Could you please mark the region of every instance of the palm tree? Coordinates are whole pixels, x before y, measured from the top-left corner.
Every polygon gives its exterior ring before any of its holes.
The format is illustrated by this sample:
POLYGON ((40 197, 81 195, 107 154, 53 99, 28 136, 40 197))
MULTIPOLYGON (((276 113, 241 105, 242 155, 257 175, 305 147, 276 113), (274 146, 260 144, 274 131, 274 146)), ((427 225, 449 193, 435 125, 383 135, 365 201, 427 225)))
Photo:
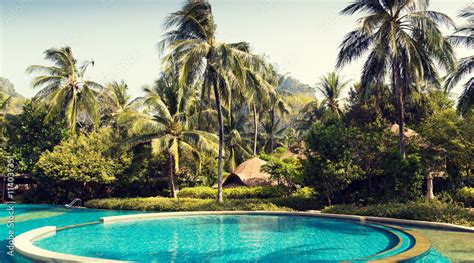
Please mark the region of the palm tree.
POLYGON ((316 87, 322 94, 324 98, 323 102, 329 110, 335 113, 339 116, 342 114, 342 110, 340 104, 339 106, 339 101, 343 91, 349 83, 347 81, 343 81, 336 72, 332 72, 322 77, 320 82, 316 87))
MULTIPOLYGON (((467 18, 468 24, 459 27, 450 39, 454 45, 464 45, 468 48, 474 48, 474 4, 470 4, 462 11, 459 17, 467 18)), ((471 74, 474 69, 474 56, 468 56, 470 57, 461 58, 456 69, 451 73, 448 76, 446 80, 446 87, 451 90, 461 79, 470 74, 471 74)), ((462 116, 469 113, 474 103, 474 77, 471 77, 463 86, 463 92, 459 98, 457 107, 458 111, 462 116)))
POLYGON ((224 133, 222 106, 224 101, 223 96, 231 99, 233 91, 245 89, 245 79, 247 70, 257 70, 261 61, 260 58, 249 53, 249 45, 244 42, 227 44, 216 40, 216 27, 213 16, 211 6, 206 0, 188 0, 181 10, 173 13, 167 18, 165 25, 168 30, 160 44, 162 50, 167 49, 169 53, 162 59, 165 67, 174 69, 178 65, 179 87, 183 88, 198 81, 202 81, 202 94, 212 93, 218 116, 218 135, 219 139, 218 162, 218 201, 222 203, 222 176, 224 133))
POLYGON ((404 107, 403 103, 406 90, 417 78, 439 86, 438 74, 434 65, 436 60, 441 67, 447 70, 453 68, 455 60, 452 46, 442 34, 438 24, 453 25, 452 20, 444 14, 428 10, 428 0, 400 0, 396 1, 382 0, 375 1, 361 0, 356 0, 342 10, 340 14, 351 15, 357 12, 363 12, 367 14, 359 20, 359 27, 347 34, 341 45, 336 67, 340 68, 369 51, 368 58, 364 65, 361 77, 361 85, 367 86, 372 83, 383 83, 383 79, 390 73, 392 89, 396 96, 396 100, 399 129, 399 148, 401 156, 405 156, 404 130, 404 107))
POLYGON ((54 119, 61 116, 66 118, 70 132, 75 135, 77 124, 88 122, 95 126, 99 125, 99 118, 97 100, 97 95, 99 91, 103 89, 103 86, 90 80, 84 80, 84 74, 89 65, 94 65, 94 61, 87 61, 79 64, 73 55, 71 48, 66 46, 61 48, 52 48, 45 51, 45 59, 51 62, 52 66, 33 65, 27 68, 27 73, 36 73, 41 74, 32 80, 32 87, 42 87, 35 98, 46 102, 48 109, 48 114, 46 115, 45 122, 49 122, 54 119))
POLYGON ((226 169, 230 172, 234 170, 236 166, 250 157, 251 155, 249 147, 251 141, 248 137, 249 134, 246 134, 246 127, 249 118, 248 109, 245 105, 241 104, 235 103, 233 109, 229 114, 230 118, 227 118, 224 125, 225 129, 225 140, 226 152, 227 156, 226 169))
POLYGON ((193 129, 190 121, 198 116, 190 114, 188 104, 193 100, 188 96, 183 96, 178 108, 171 102, 176 101, 178 96, 176 91, 162 93, 161 97, 155 90, 144 88, 146 94, 143 99, 146 110, 143 112, 130 110, 119 113, 119 121, 124 124, 129 124, 129 138, 126 145, 135 145, 145 143, 151 143, 152 153, 156 156, 164 153, 168 158, 168 181, 171 194, 175 199, 177 196, 177 190, 174 179, 180 168, 179 163, 180 159, 183 154, 194 159, 196 165, 200 170, 200 151, 211 152, 215 152, 217 145, 217 137, 207 132, 193 129))
POLYGON ((122 80, 121 82, 114 81, 107 84, 104 92, 99 95, 98 100, 102 106, 100 110, 102 122, 109 122, 113 125, 115 125, 115 119, 120 113, 128 111, 135 111, 142 99, 143 98, 137 98, 132 100, 130 95, 127 94, 128 89, 128 85, 122 80))
POLYGON ((322 120, 326 114, 327 109, 324 103, 316 99, 305 105, 300 111, 297 119, 295 123, 295 127, 297 131, 301 134, 307 132, 312 126, 315 123, 322 120))
POLYGON ((267 147, 266 148, 268 153, 273 152, 275 144, 275 137, 282 134, 286 130, 287 126, 281 127, 283 120, 287 115, 291 113, 291 109, 284 99, 282 95, 278 93, 271 96, 270 101, 269 110, 267 111, 268 115, 267 122, 264 122, 263 125, 268 137, 267 147))

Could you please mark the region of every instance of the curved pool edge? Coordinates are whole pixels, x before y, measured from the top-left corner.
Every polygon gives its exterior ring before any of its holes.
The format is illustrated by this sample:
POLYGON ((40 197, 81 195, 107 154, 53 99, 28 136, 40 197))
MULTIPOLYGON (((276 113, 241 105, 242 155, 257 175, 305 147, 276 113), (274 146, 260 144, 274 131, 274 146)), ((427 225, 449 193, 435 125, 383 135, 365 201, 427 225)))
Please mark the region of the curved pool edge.
POLYGON ((36 246, 33 243, 35 240, 47 237, 55 234, 58 229, 54 226, 44 226, 46 227, 37 228, 21 234, 14 239, 14 243, 15 251, 21 255, 27 258, 35 261, 48 262, 98 262, 105 263, 124 262, 128 261, 121 261, 86 257, 59 253, 43 249, 36 246))
MULTIPOLYGON (((54 226, 48 226, 35 229, 24 233, 16 237, 14 241, 14 247, 20 254, 30 259, 51 262, 130 262, 128 261, 113 260, 98 258, 86 257, 55 252, 43 249, 36 246, 32 243, 36 240, 50 236, 61 230, 91 224, 98 223, 97 221, 88 223, 58 228, 54 226)), ((362 223, 367 223, 366 217, 350 215, 327 214, 323 213, 305 212, 269 211, 199 211, 195 212, 176 212, 154 213, 138 214, 117 216, 103 217, 98 221, 104 224, 109 224, 119 222, 140 220, 150 220, 180 216, 194 216, 217 215, 270 215, 303 216, 329 218, 354 221, 362 223)), ((398 226, 393 226, 377 222, 374 223, 390 228, 394 228, 412 237, 415 243, 411 248, 398 254, 381 259, 370 261, 371 262, 391 262, 408 260, 422 255, 430 249, 430 244, 427 238, 417 233, 398 226)))

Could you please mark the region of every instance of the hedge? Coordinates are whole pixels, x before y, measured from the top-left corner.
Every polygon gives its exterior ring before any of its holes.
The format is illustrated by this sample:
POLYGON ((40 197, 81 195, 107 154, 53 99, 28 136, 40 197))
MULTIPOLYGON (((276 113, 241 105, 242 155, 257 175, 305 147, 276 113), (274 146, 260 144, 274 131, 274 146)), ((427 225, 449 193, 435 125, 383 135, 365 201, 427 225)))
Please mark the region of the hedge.
MULTIPOLYGON (((246 187, 224 188, 223 193, 224 199, 260 199, 277 198, 284 197, 287 192, 283 187, 275 186, 256 186, 254 187, 246 187)), ((190 188, 185 188, 181 189, 178 193, 178 198, 187 198, 210 199, 215 199, 217 195, 217 189, 209 187, 192 187, 190 188)))
POLYGON ((119 198, 99 199, 87 201, 85 206, 91 208, 122 210, 160 211, 166 212, 185 211, 219 211, 224 210, 269 211, 276 211, 305 210, 318 209, 319 205, 317 200, 299 197, 265 199, 230 199, 226 200, 222 203, 218 203, 213 199, 203 199, 181 198, 177 199, 161 197, 149 197, 147 198, 119 198))
POLYGON ((403 204, 398 203, 374 205, 362 207, 358 207, 354 205, 337 205, 326 208, 321 211, 325 213, 346 214, 350 214, 366 216, 372 216, 398 218, 402 219, 419 220, 437 222, 449 223, 468 226, 474 226, 474 213, 463 207, 453 203, 446 203, 436 200, 432 201, 420 200, 418 201, 414 201, 403 204))

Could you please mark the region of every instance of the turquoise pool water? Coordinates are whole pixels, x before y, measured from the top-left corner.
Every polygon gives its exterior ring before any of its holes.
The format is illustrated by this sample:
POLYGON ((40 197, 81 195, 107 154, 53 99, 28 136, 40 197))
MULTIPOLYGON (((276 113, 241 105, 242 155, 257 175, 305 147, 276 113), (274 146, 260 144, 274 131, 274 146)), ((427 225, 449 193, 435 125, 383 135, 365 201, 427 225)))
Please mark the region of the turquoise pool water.
POLYGON ((30 205, 18 204, 14 206, 15 218, 15 223, 13 228, 8 226, 8 205, 0 204, 0 233, 1 237, 0 246, 0 262, 32 262, 15 253, 13 257, 8 255, 7 256, 8 248, 8 233, 10 230, 14 230, 16 236, 27 231, 44 226, 59 226, 57 227, 87 222, 96 221, 101 217, 139 213, 143 213, 144 212, 132 211, 114 211, 90 209, 66 208, 64 206, 42 205, 30 205))
POLYGON ((389 232, 373 228, 369 226, 346 221, 297 216, 218 215, 214 216, 193 216, 141 221, 134 221, 111 224, 100 224, 58 231, 55 236, 37 241, 35 245, 49 250, 84 256, 123 260, 151 262, 188 262, 204 260, 208 262, 292 262, 296 261, 305 262, 320 260, 340 261, 361 258, 376 254, 393 247, 398 243, 398 238, 389 232))
MULTIPOLYGON (((111 224, 98 224, 58 231, 55 236, 37 241, 36 245, 50 250, 66 253, 103 258, 133 260, 145 262, 289 262, 332 261, 361 258, 365 260, 380 258, 372 255, 393 247, 397 240, 393 234, 370 226, 347 221, 291 216, 196 216, 143 221, 134 221, 111 224)), ((138 213, 134 211, 115 211, 84 209, 72 209, 56 206, 34 205, 15 205, 16 218, 15 235, 43 226, 51 225, 59 227, 93 221, 97 221, 100 217, 138 213)), ((7 205, 0 205, 2 212, 0 216, 3 226, 1 232, 2 238, 0 262, 31 262, 19 256, 11 257, 6 255, 7 235, 9 229, 6 224, 7 205)), ((427 254, 411 262, 450 262, 434 250, 430 250, 427 254)), ((405 246, 409 246, 410 242, 404 242, 405 246)))

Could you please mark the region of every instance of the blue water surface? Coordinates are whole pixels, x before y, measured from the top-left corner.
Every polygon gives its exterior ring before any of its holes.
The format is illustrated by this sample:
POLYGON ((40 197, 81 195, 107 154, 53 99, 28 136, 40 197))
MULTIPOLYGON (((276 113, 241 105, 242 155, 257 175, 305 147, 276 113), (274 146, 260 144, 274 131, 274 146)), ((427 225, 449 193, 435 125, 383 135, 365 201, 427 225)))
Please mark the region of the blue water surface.
MULTIPOLYGON (((376 259, 376 254, 393 247, 398 242, 393 234, 370 226, 347 221, 308 217, 284 216, 229 215, 225 216, 197 216, 93 225, 59 231, 54 236, 34 242, 37 246, 55 251, 86 256, 147 262, 301 262, 313 262, 364 259, 376 259)), ((15 205, 15 235, 43 226, 62 226, 97 221, 100 217, 138 213, 144 213, 136 211, 117 211, 86 209, 74 209, 56 206, 42 205, 15 205)), ((3 226, 0 233, 2 236, 0 262, 30 262, 17 254, 13 257, 7 255, 7 243, 8 229, 6 221, 8 214, 6 205, 0 205, 1 212, 0 216, 3 226)), ((426 254, 410 262, 450 262, 433 249, 426 254)))

